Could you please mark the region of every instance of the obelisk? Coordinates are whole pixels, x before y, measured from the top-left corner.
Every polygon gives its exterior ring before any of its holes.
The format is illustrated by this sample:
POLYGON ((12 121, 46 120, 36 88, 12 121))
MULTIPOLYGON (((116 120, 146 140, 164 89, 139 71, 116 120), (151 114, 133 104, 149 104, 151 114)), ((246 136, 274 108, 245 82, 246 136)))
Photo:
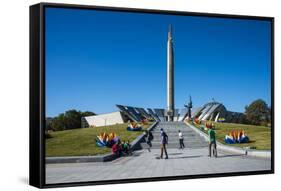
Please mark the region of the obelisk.
POLYGON ((167 110, 166 114, 167 114, 168 121, 173 121, 174 115, 174 63, 173 44, 172 31, 172 27, 170 24, 169 29, 168 35, 167 50, 167 110))

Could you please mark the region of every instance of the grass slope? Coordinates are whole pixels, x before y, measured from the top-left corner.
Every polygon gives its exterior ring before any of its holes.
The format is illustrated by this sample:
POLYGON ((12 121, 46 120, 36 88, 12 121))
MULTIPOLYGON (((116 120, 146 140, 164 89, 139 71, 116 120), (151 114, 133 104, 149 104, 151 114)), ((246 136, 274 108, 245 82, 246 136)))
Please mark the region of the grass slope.
MULTIPOLYGON (((224 144, 232 146, 243 147, 248 147, 248 146, 252 147, 256 147, 257 150, 270 150, 271 148, 271 128, 262 126, 249 125, 230 123, 213 123, 215 124, 216 136, 218 141, 224 144), (246 134, 250 138, 250 142, 249 143, 237 144, 226 144, 224 141, 225 135, 229 134, 232 130, 244 130, 246 134)), ((199 124, 194 126, 199 127, 199 124)))
MULTIPOLYGON (((46 139, 46 157, 61 156, 83 156, 96 155, 103 154, 112 152, 110 148, 101 148, 97 146, 95 140, 96 136, 103 132, 109 133, 114 132, 116 133, 118 137, 122 140, 127 140, 132 141, 138 136, 144 132, 140 131, 126 131, 127 124, 119 124, 115 125, 103 127, 87 128, 70 130, 60 131, 50 133, 53 138, 46 139)), ((147 129, 152 123, 144 126, 143 129, 147 129)))

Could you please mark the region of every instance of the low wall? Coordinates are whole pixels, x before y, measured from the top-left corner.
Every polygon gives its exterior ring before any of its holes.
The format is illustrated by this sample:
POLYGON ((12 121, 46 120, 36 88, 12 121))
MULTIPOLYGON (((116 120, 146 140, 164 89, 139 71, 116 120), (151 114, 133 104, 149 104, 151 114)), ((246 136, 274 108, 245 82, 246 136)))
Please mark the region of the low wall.
MULTIPOLYGON (((93 162, 105 162, 114 160, 119 157, 112 153, 109 153, 104 155, 88 156, 79 156, 61 157, 46 157, 45 160, 46 164, 67 163, 74 163, 93 162)), ((131 149, 134 150, 141 149, 141 144, 140 144, 144 139, 144 134, 140 134, 131 144, 131 149)), ((153 129, 157 124, 159 122, 154 122, 147 130, 149 131, 153 129)))
MULTIPOLYGON (((221 149, 220 150, 232 153, 237 154, 245 155, 254 157, 265 158, 271 159, 271 151, 265 150, 257 150, 246 148, 248 147, 242 148, 231 146, 225 145, 217 141, 217 149, 221 149)), ((209 139, 208 135, 192 125, 186 122, 185 122, 188 126, 198 133, 202 137, 206 140, 209 141, 209 139)))
POLYGON ((46 161, 45 159, 46 164, 66 163, 75 163, 92 162, 102 162, 111 161, 117 158, 117 156, 111 153, 109 153, 109 154, 93 156, 80 156, 62 157, 46 157, 46 161))

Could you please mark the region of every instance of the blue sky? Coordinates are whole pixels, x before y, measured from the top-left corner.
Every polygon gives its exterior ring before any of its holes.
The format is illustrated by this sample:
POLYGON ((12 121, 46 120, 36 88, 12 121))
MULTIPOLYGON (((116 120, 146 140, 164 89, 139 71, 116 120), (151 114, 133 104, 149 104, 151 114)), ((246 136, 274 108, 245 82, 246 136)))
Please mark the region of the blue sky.
POLYGON ((256 99, 260 98, 270 103, 271 91, 270 87, 271 81, 270 71, 271 57, 270 47, 271 29, 269 21, 246 20, 151 14, 69 9, 46 8, 46 110, 47 116, 54 116, 69 109, 87 110, 99 113, 105 113, 117 110, 115 104, 131 105, 141 107, 166 108, 166 52, 168 25, 172 23, 173 29, 175 64, 175 103, 177 108, 182 108, 189 95, 193 97, 194 108, 214 99, 224 104, 229 111, 244 111, 244 106, 256 99))

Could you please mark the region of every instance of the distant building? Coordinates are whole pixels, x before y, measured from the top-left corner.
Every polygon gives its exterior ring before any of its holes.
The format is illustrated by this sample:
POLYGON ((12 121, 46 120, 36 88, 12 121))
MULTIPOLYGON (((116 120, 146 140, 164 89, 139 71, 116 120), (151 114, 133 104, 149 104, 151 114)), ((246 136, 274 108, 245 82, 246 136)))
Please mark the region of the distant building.
MULTIPOLYGON (((130 106, 116 105, 119 110, 120 111, 109 113, 103 114, 84 117, 82 117, 81 122, 82 129, 83 128, 92 127, 96 127, 126 123, 130 121, 133 122, 140 122, 145 119, 148 120, 159 121, 167 121, 167 116, 165 116, 165 109, 155 108, 157 109, 134 107, 130 106)), ((186 114, 185 110, 182 110, 180 113, 178 109, 175 110, 174 121, 184 120, 183 119, 186 114)))
POLYGON ((125 122, 124 119, 123 114, 119 111, 110 113, 103 114, 90 116, 84 117, 82 117, 82 121, 81 122, 82 128, 93 127, 105 126, 110 125, 121 124, 125 122))
POLYGON ((221 120, 219 119, 224 119, 225 122, 234 123, 243 123, 243 122, 245 118, 245 114, 244 113, 238 112, 227 111, 226 107, 221 103, 215 102, 209 102, 204 105, 193 110, 191 116, 193 119, 196 118, 200 120, 207 120, 216 121, 216 122, 221 120))
MULTIPOLYGON (((144 108, 129 106, 119 105, 115 105, 120 111, 114 112, 84 117, 83 116, 81 120, 82 128, 93 127, 105 126, 126 123, 129 121, 134 122, 140 122, 145 119, 149 120, 160 121, 158 122, 165 121, 169 121, 165 113, 165 109, 157 108, 144 108)), ((193 109, 191 113, 191 118, 197 118, 204 121, 205 120, 218 121, 222 119, 226 122, 235 123, 243 123, 245 116, 243 113, 237 112, 228 111, 222 103, 214 102, 210 102, 200 107, 193 109)), ((184 108, 182 109, 175 109, 174 114, 173 121, 184 121, 188 116, 188 109, 184 108)))

